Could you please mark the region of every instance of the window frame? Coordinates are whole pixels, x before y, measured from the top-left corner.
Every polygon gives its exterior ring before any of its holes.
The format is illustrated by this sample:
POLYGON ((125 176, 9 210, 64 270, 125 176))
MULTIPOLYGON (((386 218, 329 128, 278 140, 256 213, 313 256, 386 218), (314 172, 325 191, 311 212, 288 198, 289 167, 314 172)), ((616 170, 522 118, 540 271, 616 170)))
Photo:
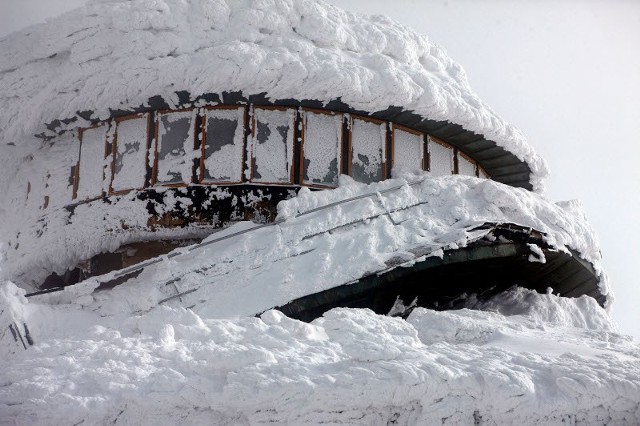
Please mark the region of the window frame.
MULTIPOLYGON (((469 156, 463 152, 459 150, 457 150, 458 156, 461 157, 470 163, 474 166, 474 174, 472 175, 468 175, 471 176, 478 177, 478 165, 476 161, 474 160, 469 156)), ((460 168, 458 163, 457 174, 460 174, 460 168)), ((459 162, 459 157, 458 160, 459 162)))
POLYGON ((431 165, 431 153, 430 146, 431 142, 435 143, 447 149, 450 149, 452 153, 451 162, 451 171, 450 175, 454 175, 457 174, 456 165, 456 151, 455 147, 436 137, 432 135, 428 135, 428 140, 429 164, 429 168, 428 172, 432 174, 431 165))
POLYGON ((395 133, 396 129, 402 131, 413 134, 420 137, 421 141, 420 145, 421 165, 421 170, 426 171, 425 167, 427 163, 427 155, 425 155, 425 138, 427 137, 426 133, 416 130, 410 128, 405 126, 389 122, 391 130, 391 157, 390 162, 391 166, 390 169, 393 169, 395 166, 395 133))
MULTIPOLYGON (((433 161, 432 150, 439 144, 451 154, 451 174, 460 174, 460 165, 465 160, 473 165, 476 178, 491 179, 490 175, 476 160, 448 142, 436 136, 386 119, 325 108, 279 105, 259 105, 248 103, 207 105, 201 106, 138 112, 111 118, 74 131, 77 147, 77 159, 71 169, 71 203, 87 202, 113 195, 121 195, 151 187, 187 187, 191 185, 230 185, 249 184, 253 185, 309 187, 319 189, 336 188, 337 184, 313 183, 311 179, 305 183, 305 146, 309 141, 307 119, 313 115, 324 115, 341 120, 336 149, 338 174, 345 174, 354 177, 354 126, 358 125, 357 121, 380 126, 380 160, 379 173, 371 182, 387 180, 398 159, 396 150, 398 131, 417 136, 422 142, 419 147, 421 170, 433 173, 433 161), (238 175, 227 181, 204 178, 207 171, 205 167, 207 139, 207 124, 213 111, 238 111, 238 124, 242 130, 241 155, 238 175), (256 156, 257 138, 257 117, 261 111, 279 111, 287 115, 290 125, 286 140, 287 180, 277 181, 256 181, 255 171, 260 159, 256 156), (180 113, 190 113, 192 138, 190 143, 184 141, 185 154, 191 164, 191 178, 184 181, 173 183, 158 183, 160 139, 159 135, 163 117, 180 113), (144 155, 145 163, 140 165, 144 170, 144 180, 132 188, 114 189, 114 182, 117 176, 115 171, 119 142, 119 125, 129 120, 146 118, 146 142, 144 155), (80 198, 79 191, 93 195, 94 188, 81 188, 81 173, 88 160, 82 158, 86 145, 85 133, 97 129, 104 132, 101 188, 95 188, 95 195, 80 198)), ((187 160, 177 169, 181 174, 186 172, 187 160)), ((90 180, 97 177, 99 173, 86 171, 90 180)), ((263 152, 267 163, 271 157, 268 150, 263 152)), ((99 151, 99 140, 91 149, 99 151)), ((369 145, 362 145, 363 149, 369 150, 369 145)), ((31 191, 27 187, 27 200, 31 191)), ((368 178, 365 171, 362 178, 368 178)), ((274 176, 281 172, 274 170, 274 176)), ((273 160, 280 162, 276 155, 273 160)), ((134 155, 142 157, 137 151, 134 155)), ((235 170, 235 163, 231 170, 235 170)))
POLYGON ((333 117, 339 117, 341 121, 341 130, 339 134, 339 141, 337 147, 337 158, 338 176, 344 174, 343 167, 342 155, 344 151, 344 146, 345 142, 344 133, 345 113, 337 111, 328 110, 313 108, 301 108, 300 137, 301 138, 300 145, 299 172, 299 181, 301 186, 320 189, 337 188, 339 184, 333 185, 329 185, 313 183, 305 183, 304 178, 304 162, 305 158, 304 153, 304 147, 306 135, 306 113, 329 115, 333 117))
POLYGON ((80 182, 80 172, 82 157, 82 153, 83 137, 85 132, 91 130, 104 126, 105 126, 105 137, 103 143, 103 157, 102 180, 102 186, 100 189, 100 195, 79 200, 79 202, 89 202, 105 197, 104 184, 106 178, 105 171, 104 162, 107 158, 109 151, 107 147, 108 141, 108 135, 111 128, 111 120, 106 121, 96 123, 88 127, 79 129, 78 136, 78 159, 74 169, 75 174, 74 179, 72 200, 78 200, 78 190, 80 182))
POLYGON ((159 110, 154 113, 154 161, 152 169, 150 187, 160 187, 177 188, 186 187, 198 182, 194 182, 193 175, 194 173, 192 164, 192 175, 189 182, 171 183, 158 183, 157 178, 158 166, 159 156, 158 158, 159 136, 159 132, 161 116, 173 113, 188 112, 195 111, 195 116, 193 122, 193 151, 197 151, 196 142, 198 138, 198 130, 199 121, 197 118, 199 108, 191 107, 172 110, 170 109, 159 110))
POLYGON ((135 190, 141 190, 145 188, 147 183, 146 174, 146 169, 149 162, 149 155, 150 151, 149 140, 149 135, 151 132, 152 113, 146 113, 140 113, 117 117, 112 120, 114 124, 114 130, 111 154, 112 157, 110 167, 109 195, 123 195, 135 190), (118 190, 113 190, 113 182, 115 178, 115 162, 117 150, 118 138, 118 125, 122 122, 134 119, 143 118, 145 115, 147 120, 146 126, 145 139, 145 160, 142 166, 145 176, 141 186, 137 187, 118 190))
POLYGON ((218 105, 216 106, 207 106, 202 109, 202 113, 201 131, 202 137, 200 143, 200 152, 199 167, 197 183, 204 185, 235 185, 243 183, 246 181, 244 173, 247 156, 248 132, 247 130, 249 105, 218 105), (207 112, 213 110, 243 110, 242 127, 243 134, 242 147, 242 153, 240 165, 240 181, 209 181, 204 179, 205 171, 205 163, 206 155, 205 155, 207 135, 207 112))
POLYGON ((348 129, 348 167, 347 174, 352 177, 353 159, 353 145, 352 141, 353 137, 353 125, 354 119, 363 121, 379 125, 385 124, 385 137, 382 142, 381 151, 381 177, 377 180, 368 183, 379 182, 387 179, 387 172, 388 174, 386 153, 387 149, 387 142, 389 138, 389 121, 387 121, 371 117, 354 114, 349 114, 348 129))
POLYGON ((250 147, 250 152, 249 177, 248 182, 257 185, 295 185, 295 169, 294 164, 295 160, 296 140, 295 136, 296 128, 298 125, 298 118, 297 109, 284 106, 273 106, 251 105, 251 128, 250 134, 251 136, 250 143, 246 144, 250 147), (291 161, 289 165, 289 182, 270 182, 254 181, 255 159, 255 144, 254 144, 256 129, 256 119, 255 110, 257 109, 272 111, 276 111, 293 112, 295 115, 293 121, 293 126, 291 129, 292 150, 291 161))

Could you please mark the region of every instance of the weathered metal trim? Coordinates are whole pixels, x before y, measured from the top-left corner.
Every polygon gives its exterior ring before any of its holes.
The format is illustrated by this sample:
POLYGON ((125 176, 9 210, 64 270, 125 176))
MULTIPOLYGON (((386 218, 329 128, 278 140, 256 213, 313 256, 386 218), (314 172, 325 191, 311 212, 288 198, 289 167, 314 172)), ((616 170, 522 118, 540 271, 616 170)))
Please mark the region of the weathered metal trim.
MULTIPOLYGON (((329 109, 336 112, 355 114, 381 119, 439 137, 452 146, 459 149, 474 159, 494 180, 508 184, 512 186, 531 188, 529 181, 531 173, 529 166, 508 151, 478 134, 479 139, 467 142, 466 138, 474 133, 457 124, 446 121, 437 121, 422 117, 411 111, 407 111, 397 106, 393 106, 381 111, 369 112, 355 109, 350 107, 339 98, 328 102, 313 100, 280 99, 276 100, 268 98, 266 93, 245 96, 240 92, 224 92, 217 94, 212 93, 199 96, 194 99, 186 92, 182 91, 176 93, 180 101, 179 107, 189 108, 195 105, 207 104, 212 105, 223 104, 228 106, 253 104, 257 106, 275 106, 295 108, 302 107, 322 109, 329 109), (494 164, 489 162, 500 156, 507 156, 513 160, 506 164, 523 164, 523 172, 527 176, 523 179, 513 180, 496 174, 494 169, 505 164, 494 164), (484 148, 476 150, 468 144, 477 144, 484 148), (485 142, 491 146, 486 147, 485 142)), ((159 95, 151 98, 146 105, 128 110, 111 109, 111 117, 113 118, 134 113, 151 112, 170 108, 159 95)), ((73 122, 75 117, 67 120, 55 120, 47 125, 50 130, 59 131, 63 123, 73 122)), ((85 119, 92 114, 88 111, 77 113, 85 119)))

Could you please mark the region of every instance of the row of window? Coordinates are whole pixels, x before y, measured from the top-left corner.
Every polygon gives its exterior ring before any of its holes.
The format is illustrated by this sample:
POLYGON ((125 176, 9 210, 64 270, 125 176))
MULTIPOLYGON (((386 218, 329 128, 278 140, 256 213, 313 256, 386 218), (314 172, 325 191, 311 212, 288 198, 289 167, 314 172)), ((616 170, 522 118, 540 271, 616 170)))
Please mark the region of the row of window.
POLYGON ((153 186, 200 184, 232 184, 246 182, 265 184, 298 184, 322 187, 336 187, 339 174, 348 174, 358 181, 367 183, 382 180, 388 176, 391 167, 414 171, 427 170, 437 175, 461 174, 488 177, 472 160, 445 143, 420 132, 380 120, 329 111, 255 106, 222 106, 185 110, 140 114, 118 118, 80 131, 80 155, 74 174, 74 199, 83 200, 153 186))

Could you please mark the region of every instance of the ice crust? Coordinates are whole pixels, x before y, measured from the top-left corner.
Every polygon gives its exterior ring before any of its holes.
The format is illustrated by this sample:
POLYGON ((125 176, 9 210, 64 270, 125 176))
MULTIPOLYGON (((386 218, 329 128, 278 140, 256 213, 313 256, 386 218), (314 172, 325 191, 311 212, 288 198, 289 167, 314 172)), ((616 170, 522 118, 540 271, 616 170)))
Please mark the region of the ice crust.
MULTIPOLYGON (((86 298, 77 293, 73 302, 50 304, 23 298, 23 292, 10 282, 0 285, 0 321, 28 324, 35 344, 24 351, 7 332, 0 335, 0 423, 5 424, 257 424, 272 422, 283 424, 350 424, 373 425, 402 424, 539 424, 543 425, 588 424, 628 425, 640 422, 640 348, 629 337, 618 334, 606 312, 591 298, 566 299, 515 288, 474 309, 440 312, 416 308, 406 321, 358 309, 335 309, 309 324, 290 319, 277 311, 267 311, 259 317, 213 319, 188 309, 166 306, 133 315, 96 313, 86 298)), ((104 303, 121 303, 116 298, 104 303)))
MULTIPOLYGON (((313 99, 325 102, 339 98, 351 107, 372 112, 396 105, 433 120, 446 120, 483 135, 514 154, 530 166, 533 189, 542 190, 542 181, 548 173, 546 164, 532 149, 518 130, 498 117, 470 88, 464 70, 426 37, 388 18, 380 16, 364 17, 315 0, 203 0, 193 1, 161 0, 155 1, 93 0, 83 7, 0 39, 0 144, 7 155, 14 153, 20 159, 39 146, 33 135, 48 134, 45 124, 78 116, 78 112, 93 111, 93 118, 108 119, 111 109, 126 110, 146 104, 151 97, 160 95, 171 107, 180 104, 176 91, 187 91, 194 97, 204 94, 239 90, 248 95, 264 93, 271 99, 313 99), (22 147, 7 149, 9 143, 22 147)), ((67 127, 87 126, 87 121, 80 119, 67 127)))

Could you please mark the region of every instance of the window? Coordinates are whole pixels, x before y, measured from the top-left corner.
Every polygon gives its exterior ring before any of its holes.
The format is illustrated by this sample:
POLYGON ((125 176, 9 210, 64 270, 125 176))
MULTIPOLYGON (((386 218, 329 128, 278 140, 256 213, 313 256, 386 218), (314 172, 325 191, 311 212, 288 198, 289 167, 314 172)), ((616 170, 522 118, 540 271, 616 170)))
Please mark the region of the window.
MULTIPOLYGON (((48 204, 46 201, 42 204, 47 204, 49 208, 55 208, 69 204, 72 200, 76 176, 75 170, 78 165, 79 145, 79 134, 76 132, 66 132, 58 137, 55 143, 45 148, 42 153, 47 159, 46 163, 43 168, 38 167, 45 172, 45 180, 43 181, 44 199, 49 199, 48 204)), ((35 177, 31 171, 29 174, 29 180, 35 177)))
POLYGON ((111 185, 111 192, 116 192, 140 188, 144 187, 146 175, 147 141, 149 122, 149 118, 147 114, 118 119, 116 121, 116 131, 113 149, 114 158, 113 161, 113 179, 111 185))
POLYGON ((204 142, 202 146, 202 158, 200 174, 200 181, 204 183, 233 182, 242 182, 245 121, 245 107, 238 108, 218 108, 208 109, 205 113, 204 132, 204 142))
POLYGON ((429 137, 429 141, 428 145, 430 160, 430 172, 436 176, 447 176, 453 174, 454 155, 454 151, 452 147, 447 145, 432 137, 429 137))
POLYGON ((458 150, 458 174, 463 175, 472 176, 476 177, 476 166, 474 162, 467 156, 463 153, 458 150))
MULTIPOLYGON (((50 166, 45 186, 49 188, 48 194, 29 195, 29 199, 44 197, 64 190, 63 185, 73 185, 72 199, 89 200, 108 194, 118 194, 152 185, 184 186, 194 182, 206 184, 236 184, 248 181, 265 184, 298 184, 319 187, 337 187, 340 173, 347 173, 356 181, 370 183, 385 179, 391 166, 395 169, 416 172, 427 169, 435 176, 446 176, 456 173, 490 179, 488 174, 477 162, 440 139, 410 128, 374 118, 318 109, 244 105, 220 105, 155 113, 155 120, 149 112, 117 118, 85 129, 69 139, 69 143, 79 144, 80 148, 62 164, 50 166)), ((49 208, 69 201, 69 190, 66 200, 49 196, 49 208)))
POLYGON ((393 141, 393 166, 395 170, 411 171, 414 172, 424 170, 423 156, 424 152, 424 136, 422 133, 394 125, 392 133, 393 141))
POLYGON ((196 115, 195 110, 159 114, 157 125, 157 154, 154 180, 156 184, 180 184, 192 182, 193 173, 193 160, 197 155, 194 149, 195 119, 196 115))
POLYGON ((105 165, 106 149, 106 143, 108 124, 99 124, 101 125, 86 129, 81 132, 80 151, 76 182, 76 189, 74 198, 85 199, 98 197, 102 195, 102 189, 105 165))
POLYGON ((303 160, 302 169, 302 184, 313 185, 330 186, 334 187, 338 185, 338 179, 340 172, 343 116, 335 113, 327 112, 304 111, 302 156, 303 160))
POLYGON ((351 143, 351 171, 350 175, 357 181, 365 183, 369 183, 382 180, 384 176, 384 157, 386 141, 386 123, 378 120, 359 118, 353 117, 351 123, 350 141, 351 143))
POLYGON ((292 183, 293 146, 294 142, 294 127, 296 111, 291 109, 271 108, 261 108, 255 107, 253 115, 252 138, 252 159, 251 178, 252 182, 269 183, 292 183))

